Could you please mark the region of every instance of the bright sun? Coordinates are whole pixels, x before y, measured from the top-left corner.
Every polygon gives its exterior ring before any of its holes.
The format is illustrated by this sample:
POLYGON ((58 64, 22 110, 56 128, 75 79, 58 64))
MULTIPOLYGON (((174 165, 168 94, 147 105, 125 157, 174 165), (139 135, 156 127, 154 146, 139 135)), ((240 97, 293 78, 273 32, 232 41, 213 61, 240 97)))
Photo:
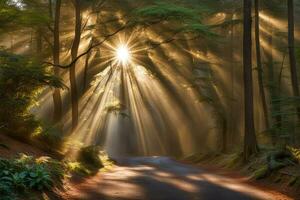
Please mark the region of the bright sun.
POLYGON ((119 63, 126 64, 130 61, 130 56, 131 58, 130 51, 126 45, 121 45, 117 48, 116 53, 116 57, 119 62, 119 63))

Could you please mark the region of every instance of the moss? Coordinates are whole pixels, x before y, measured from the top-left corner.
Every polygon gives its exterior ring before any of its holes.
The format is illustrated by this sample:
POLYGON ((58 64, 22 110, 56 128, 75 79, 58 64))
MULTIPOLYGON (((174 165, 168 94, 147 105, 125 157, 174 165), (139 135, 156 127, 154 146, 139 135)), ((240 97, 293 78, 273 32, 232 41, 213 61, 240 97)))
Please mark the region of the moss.
POLYGON ((288 149, 283 149, 285 150, 281 150, 273 151, 267 154, 267 160, 268 166, 270 171, 277 171, 287 166, 293 165, 297 164, 298 161, 297 160, 294 156, 288 149))
POLYGON ((268 174, 269 173, 268 166, 266 165, 264 165, 262 166, 256 170, 254 172, 252 176, 252 178, 256 179, 256 180, 265 178, 268 174))
POLYGON ((182 160, 193 163, 198 163, 200 162, 206 157, 205 154, 199 153, 195 153, 197 154, 193 154, 183 158, 182 160))
POLYGON ((291 186, 295 185, 297 182, 299 178, 300 177, 291 177, 289 181, 288 180, 288 185, 291 186))
POLYGON ((241 164, 243 160, 242 153, 236 153, 232 154, 229 154, 227 160, 226 158, 225 167, 228 168, 232 168, 241 164))

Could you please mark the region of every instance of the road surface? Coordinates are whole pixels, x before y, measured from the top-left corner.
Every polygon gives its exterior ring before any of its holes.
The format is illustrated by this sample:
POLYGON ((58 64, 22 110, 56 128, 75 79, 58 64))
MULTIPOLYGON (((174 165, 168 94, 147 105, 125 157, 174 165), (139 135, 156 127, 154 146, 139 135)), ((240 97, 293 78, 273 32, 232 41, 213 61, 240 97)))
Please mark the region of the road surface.
POLYGON ((220 175, 203 170, 197 167, 180 163, 167 157, 136 157, 132 158, 122 158, 116 159, 118 163, 110 172, 101 172, 90 178, 74 183, 70 187, 67 192, 66 199, 75 200, 257 200, 288 200, 292 199, 280 194, 275 194, 272 192, 254 187, 249 185, 237 178, 220 175))

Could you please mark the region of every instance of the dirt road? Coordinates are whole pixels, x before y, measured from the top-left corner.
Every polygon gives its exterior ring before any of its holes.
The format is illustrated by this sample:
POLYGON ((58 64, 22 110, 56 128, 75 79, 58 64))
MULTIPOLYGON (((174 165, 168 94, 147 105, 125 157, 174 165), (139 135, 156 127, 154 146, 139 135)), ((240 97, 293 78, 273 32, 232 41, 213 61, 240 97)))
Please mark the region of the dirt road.
POLYGON ((255 199, 262 200, 288 200, 293 199, 275 192, 268 191, 254 187, 235 177, 230 177, 214 174, 193 166, 183 164, 166 157, 137 157, 135 158, 117 158, 118 165, 112 171, 98 174, 92 177, 72 185, 67 192, 66 198, 74 200, 160 200, 251 200, 255 199))

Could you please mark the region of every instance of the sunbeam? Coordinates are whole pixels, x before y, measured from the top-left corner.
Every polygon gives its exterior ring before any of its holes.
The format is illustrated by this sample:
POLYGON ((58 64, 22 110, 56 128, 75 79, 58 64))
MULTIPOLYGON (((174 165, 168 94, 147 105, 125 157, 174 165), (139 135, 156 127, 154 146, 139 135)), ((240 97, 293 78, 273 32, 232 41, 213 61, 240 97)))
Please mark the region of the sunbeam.
POLYGON ((119 64, 121 64, 125 65, 129 63, 131 58, 131 53, 127 46, 123 44, 120 44, 122 45, 118 46, 115 54, 116 58, 117 59, 119 64))

